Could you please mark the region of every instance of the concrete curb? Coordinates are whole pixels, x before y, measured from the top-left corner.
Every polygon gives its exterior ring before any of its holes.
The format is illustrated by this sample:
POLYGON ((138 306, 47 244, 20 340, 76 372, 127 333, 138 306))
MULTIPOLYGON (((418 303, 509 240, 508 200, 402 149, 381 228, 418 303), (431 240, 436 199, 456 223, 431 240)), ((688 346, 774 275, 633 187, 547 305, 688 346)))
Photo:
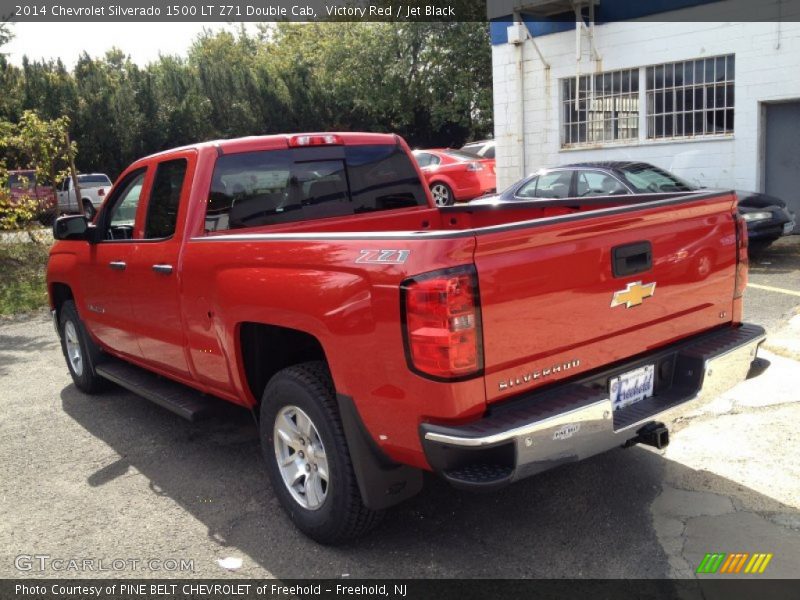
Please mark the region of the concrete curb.
POLYGON ((0 232, 0 243, 30 243, 34 240, 39 243, 51 243, 53 240, 52 229, 48 228, 0 232))

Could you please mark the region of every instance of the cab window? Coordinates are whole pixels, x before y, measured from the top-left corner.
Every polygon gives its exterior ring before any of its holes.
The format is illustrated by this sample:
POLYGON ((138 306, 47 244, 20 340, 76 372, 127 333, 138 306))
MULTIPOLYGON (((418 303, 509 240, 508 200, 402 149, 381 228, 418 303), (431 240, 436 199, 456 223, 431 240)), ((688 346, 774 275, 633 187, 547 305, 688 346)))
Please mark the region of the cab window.
POLYGON ((135 220, 145 176, 146 170, 142 169, 129 175, 120 187, 120 191, 111 201, 108 217, 104 221, 107 225, 105 240, 130 240, 133 236, 135 220))
POLYGON ((325 147, 247 152, 220 156, 217 160, 212 178, 205 223, 206 232, 279 224, 426 205, 426 195, 410 159, 400 147, 393 145, 359 145, 331 148, 325 147))
POLYGON ((171 237, 175 232, 180 199, 184 184, 187 168, 187 159, 178 159, 159 163, 154 178, 146 215, 144 239, 163 239, 171 237))

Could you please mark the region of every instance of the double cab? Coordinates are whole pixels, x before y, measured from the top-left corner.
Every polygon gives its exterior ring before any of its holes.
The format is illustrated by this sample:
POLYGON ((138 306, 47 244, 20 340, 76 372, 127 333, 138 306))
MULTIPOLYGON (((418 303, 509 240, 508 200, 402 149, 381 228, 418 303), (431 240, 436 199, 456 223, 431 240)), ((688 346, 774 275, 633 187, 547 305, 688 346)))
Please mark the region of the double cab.
POLYGON ((321 133, 253 137, 196 144, 143 158, 121 173, 92 223, 81 214, 58 219, 47 277, 51 306, 69 371, 78 389, 94 394, 113 381, 189 419, 211 413, 222 401, 236 404, 254 413, 273 490, 297 528, 321 543, 337 543, 368 531, 386 509, 421 490, 423 471, 434 471, 458 488, 490 489, 618 447, 641 443, 661 448, 668 444, 671 419, 765 368, 756 353, 765 330, 740 321, 747 274, 747 234, 732 192, 692 192, 576 198, 507 205, 437 207, 405 142, 395 134, 321 133), (702 271, 690 267, 707 251, 715 256, 702 271))

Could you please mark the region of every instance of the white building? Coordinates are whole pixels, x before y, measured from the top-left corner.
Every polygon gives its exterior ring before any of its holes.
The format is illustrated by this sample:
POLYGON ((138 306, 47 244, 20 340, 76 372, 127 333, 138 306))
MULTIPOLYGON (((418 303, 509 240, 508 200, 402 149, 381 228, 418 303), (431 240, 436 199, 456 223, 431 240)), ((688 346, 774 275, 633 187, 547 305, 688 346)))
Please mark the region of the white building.
POLYGON ((800 214, 800 4, 794 0, 661 0, 654 2, 623 0, 597 0, 591 9, 588 1, 552 0, 493 0, 489 1, 493 54, 495 138, 499 189, 540 168, 593 160, 639 160, 655 164, 703 186, 763 191, 783 198, 800 214), (576 3, 584 25, 576 27, 576 3))

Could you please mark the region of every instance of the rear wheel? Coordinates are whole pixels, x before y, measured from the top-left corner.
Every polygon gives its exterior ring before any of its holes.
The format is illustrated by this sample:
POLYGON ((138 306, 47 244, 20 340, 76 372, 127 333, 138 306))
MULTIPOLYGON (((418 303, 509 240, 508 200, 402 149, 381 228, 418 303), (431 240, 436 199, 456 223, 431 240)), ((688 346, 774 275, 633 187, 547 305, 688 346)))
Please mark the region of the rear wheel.
POLYGON ((436 182, 431 185, 430 188, 434 201, 437 206, 450 206, 454 204, 455 199, 452 190, 447 184, 440 182, 436 182))
POLYGON ((102 351, 89 337, 72 301, 68 300, 61 306, 59 320, 62 350, 64 354, 70 374, 76 387, 85 392, 91 394, 102 390, 108 382, 96 373, 95 368, 102 355, 102 351))
POLYGON ((83 213, 87 220, 92 221, 96 213, 96 212, 92 204, 89 200, 85 199, 83 201, 83 213))
POLYGON ((363 503, 338 412, 333 384, 326 365, 321 362, 309 362, 283 369, 270 380, 262 396, 260 427, 262 448, 273 488, 284 509, 294 523, 304 534, 323 544, 341 543, 365 533, 378 523, 381 513, 368 509, 363 503))

